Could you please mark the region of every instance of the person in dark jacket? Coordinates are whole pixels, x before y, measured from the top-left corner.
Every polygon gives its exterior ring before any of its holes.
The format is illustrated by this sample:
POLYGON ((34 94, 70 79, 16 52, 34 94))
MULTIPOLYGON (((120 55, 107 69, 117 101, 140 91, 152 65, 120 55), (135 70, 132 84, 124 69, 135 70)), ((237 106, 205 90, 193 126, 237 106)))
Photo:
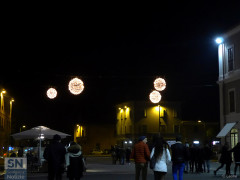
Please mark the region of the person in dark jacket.
POLYGON ((189 150, 189 154, 190 156, 189 157, 190 161, 189 165, 190 163, 190 172, 192 172, 193 174, 194 170, 194 166, 195 168, 195 172, 197 168, 196 157, 196 145, 194 144, 192 144, 189 150))
POLYGON ((231 150, 229 151, 232 152, 233 152, 235 164, 234 173, 235 176, 236 174, 237 168, 239 165, 239 172, 240 170, 240 142, 238 142, 238 144, 231 150))
POLYGON ((171 146, 172 154, 172 171, 173 179, 176 180, 178 179, 177 175, 179 171, 179 180, 182 180, 183 178, 183 173, 185 165, 185 163, 184 163, 188 158, 186 147, 182 144, 181 140, 181 136, 177 136, 176 139, 176 143, 171 146))
POLYGON ((207 168, 207 173, 211 172, 210 171, 210 160, 212 156, 213 153, 209 145, 207 143, 204 148, 204 172, 206 172, 206 166, 207 168))
POLYGON ((230 175, 230 168, 232 160, 231 154, 232 153, 228 151, 229 148, 228 143, 224 143, 226 144, 222 147, 221 152, 220 161, 221 165, 214 171, 214 175, 216 175, 217 171, 220 169, 226 164, 226 174, 227 176, 230 175))
POLYGON ((74 142, 72 142, 69 148, 67 148, 66 160, 67 172, 67 176, 69 179, 70 180, 81 180, 79 179, 83 176, 84 168, 84 163, 81 148, 81 146, 74 142))
POLYGON ((66 150, 63 144, 59 143, 61 142, 61 137, 57 134, 53 136, 53 140, 45 149, 43 157, 48 161, 48 180, 52 180, 57 179, 55 180, 60 180, 62 179, 62 175, 64 171, 65 157, 66 150))
MULTIPOLYGON (((189 164, 190 159, 190 155, 185 161, 185 168, 184 173, 188 173, 189 169, 189 166, 190 162, 189 164)), ((185 143, 185 147, 188 153, 189 155, 190 153, 189 143, 185 143)))

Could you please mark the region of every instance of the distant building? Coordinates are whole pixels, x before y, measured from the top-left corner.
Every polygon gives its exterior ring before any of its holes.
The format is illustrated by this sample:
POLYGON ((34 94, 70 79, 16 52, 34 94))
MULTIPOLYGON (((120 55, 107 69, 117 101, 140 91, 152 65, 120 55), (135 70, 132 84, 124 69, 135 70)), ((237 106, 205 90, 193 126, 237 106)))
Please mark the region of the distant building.
POLYGON ((165 139, 170 141, 175 140, 177 134, 181 134, 183 137, 183 141, 186 142, 187 141, 191 143, 195 140, 199 140, 201 143, 205 143, 206 140, 212 140, 216 135, 216 127, 217 123, 199 122, 195 120, 191 121, 183 121, 181 113, 181 103, 177 102, 161 102, 159 108, 159 105, 148 102, 140 101, 131 101, 119 104, 118 104, 116 108, 117 113, 116 114, 116 133, 119 145, 125 146, 130 144, 127 143, 137 141, 137 138, 142 135, 146 135, 150 139, 155 135, 160 133, 165 139))
POLYGON ((105 151, 109 151, 112 145, 113 147, 116 143, 116 135, 114 125, 110 124, 90 124, 82 125, 80 124, 75 126, 74 131, 74 141, 78 143, 82 146, 83 153, 86 154, 101 154, 108 153, 105 151))
POLYGON ((219 43, 218 52, 219 72, 219 76, 218 80, 220 96, 220 122, 221 132, 216 136, 222 139, 222 143, 228 142, 231 147, 235 146, 238 141, 240 141, 240 122, 239 124, 240 118, 240 24, 237 27, 231 30, 224 34, 221 39, 218 39, 217 43, 219 43))
POLYGON ((4 155, 2 154, 8 151, 8 147, 10 144, 11 125, 12 113, 12 108, 13 98, 9 97, 7 94, 6 90, 2 89, 0 89, 1 100, 0 105, 0 156, 4 155))
POLYGON ((179 126, 181 122, 181 114, 180 103, 160 102, 161 106, 149 102, 139 101, 131 101, 117 105, 117 113, 116 132, 118 139, 120 143, 125 141, 125 139, 130 139, 134 141, 141 135, 145 135, 149 137, 159 133, 163 136, 169 139, 174 139, 176 133, 180 133, 180 129, 179 126))

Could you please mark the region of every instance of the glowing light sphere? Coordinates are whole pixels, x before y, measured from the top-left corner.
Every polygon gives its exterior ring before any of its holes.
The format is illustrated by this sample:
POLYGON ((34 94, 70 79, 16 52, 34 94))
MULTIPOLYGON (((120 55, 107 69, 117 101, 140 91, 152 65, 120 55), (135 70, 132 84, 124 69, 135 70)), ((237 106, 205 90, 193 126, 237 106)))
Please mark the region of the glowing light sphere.
POLYGON ((75 95, 79 95, 84 89, 84 85, 83 81, 78 78, 73 78, 75 79, 72 79, 69 83, 68 87, 70 92, 75 95))
POLYGON ((166 81, 162 78, 157 78, 154 82, 154 88, 159 91, 163 91, 166 87, 166 81))
POLYGON ((152 103, 159 103, 161 99, 161 94, 157 91, 155 90, 151 92, 149 96, 150 99, 152 103))
POLYGON ((215 42, 218 44, 221 44, 223 42, 223 38, 221 37, 217 37, 219 38, 216 38, 215 42))
POLYGON ((47 94, 48 98, 53 99, 57 96, 57 92, 56 89, 52 88, 50 88, 47 90, 47 94))

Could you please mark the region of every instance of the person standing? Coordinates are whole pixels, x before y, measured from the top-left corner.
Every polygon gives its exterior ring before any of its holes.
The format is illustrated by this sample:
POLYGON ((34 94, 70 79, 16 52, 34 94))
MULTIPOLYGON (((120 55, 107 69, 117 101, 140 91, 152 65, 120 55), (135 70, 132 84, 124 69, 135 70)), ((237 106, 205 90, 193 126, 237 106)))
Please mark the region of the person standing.
POLYGON ((67 152, 65 158, 66 158, 67 176, 69 179, 70 180, 80 180, 80 179, 83 175, 84 167, 83 158, 82 154, 81 147, 80 145, 74 142, 73 141, 68 149, 67 147, 67 152))
POLYGON ((171 161, 171 156, 169 151, 166 145, 161 137, 158 137, 155 141, 155 146, 152 150, 151 155, 150 153, 150 158, 152 158, 154 156, 156 160, 156 163, 153 169, 154 173, 154 179, 157 180, 164 180, 167 172, 167 163, 171 161))
POLYGON ((131 151, 130 147, 127 147, 126 152, 126 163, 130 165, 130 159, 131 151))
POLYGON ((230 168, 232 160, 231 154, 232 153, 228 151, 229 148, 228 143, 225 143, 221 150, 221 152, 220 161, 218 161, 222 164, 214 171, 214 175, 216 175, 217 171, 223 167, 225 163, 226 165, 226 175, 230 175, 230 168))
POLYGON ((231 150, 229 151, 232 152, 233 152, 235 164, 234 173, 234 175, 236 175, 237 169, 238 166, 239 168, 239 173, 240 171, 240 142, 238 142, 238 144, 231 150))
POLYGON ((131 159, 132 157, 135 161, 135 180, 139 180, 140 178, 140 174, 142 171, 142 180, 146 180, 147 179, 147 175, 148 163, 147 163, 150 159, 150 153, 148 145, 145 143, 147 143, 147 139, 146 136, 140 136, 139 139, 138 143, 135 144, 133 150, 131 154, 131 159))
POLYGON ((62 179, 62 175, 64 171, 65 157, 66 150, 64 146, 61 142, 61 137, 57 134, 53 136, 53 140, 45 149, 43 157, 48 161, 48 180, 52 180, 57 179, 55 180, 60 180, 62 179))
POLYGON ((176 143, 171 146, 172 154, 172 171, 173 179, 176 180, 178 179, 178 175, 177 175, 179 172, 179 180, 183 180, 183 173, 185 165, 184 163, 188 157, 186 147, 182 144, 181 140, 181 136, 177 136, 176 139, 176 143))
MULTIPOLYGON (((189 166, 190 162, 189 164, 190 159, 190 155, 189 158, 186 159, 185 164, 184 173, 188 173, 189 171, 189 166)), ((189 145, 189 143, 185 143, 185 146, 188 153, 190 154, 189 145)))
POLYGON ((24 152, 23 147, 21 144, 18 150, 18 157, 23 157, 23 150, 24 152))
POLYGON ((212 156, 213 153, 209 145, 207 143, 204 148, 204 172, 206 172, 206 166, 207 168, 207 173, 211 172, 210 171, 210 160, 212 156))

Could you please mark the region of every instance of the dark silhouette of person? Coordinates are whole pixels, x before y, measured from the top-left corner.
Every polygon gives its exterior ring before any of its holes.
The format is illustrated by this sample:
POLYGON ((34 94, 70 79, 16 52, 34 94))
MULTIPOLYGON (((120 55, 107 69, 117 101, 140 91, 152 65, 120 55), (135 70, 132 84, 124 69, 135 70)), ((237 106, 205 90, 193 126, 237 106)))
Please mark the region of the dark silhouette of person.
POLYGON ((57 179, 55 180, 60 180, 62 179, 62 175, 64 171, 65 158, 66 150, 63 144, 61 144, 61 137, 57 134, 53 136, 53 140, 45 149, 43 157, 48 161, 48 180, 52 180, 57 179))
POLYGON ((239 167, 239 172, 240 170, 240 142, 238 142, 238 143, 234 148, 229 151, 234 153, 233 154, 235 163, 234 171, 234 175, 236 175, 238 165, 239 167))
POLYGON ((182 137, 180 135, 176 137, 176 143, 171 146, 172 154, 172 171, 173 179, 176 180, 178 179, 181 180, 183 179, 183 175, 185 164, 186 159, 188 159, 188 155, 189 156, 185 146, 183 145, 181 141, 182 137))
POLYGON ((231 152, 228 151, 229 148, 228 143, 224 143, 226 144, 222 147, 221 152, 220 161, 221 165, 214 171, 214 175, 216 175, 217 171, 223 167, 225 164, 226 166, 226 175, 230 175, 230 168, 232 161, 231 152))
POLYGON ((67 172, 67 176, 69 179, 70 180, 80 180, 81 177, 83 177, 84 167, 84 163, 82 154, 81 147, 80 145, 74 142, 72 142, 69 148, 67 148, 66 160, 67 172))

